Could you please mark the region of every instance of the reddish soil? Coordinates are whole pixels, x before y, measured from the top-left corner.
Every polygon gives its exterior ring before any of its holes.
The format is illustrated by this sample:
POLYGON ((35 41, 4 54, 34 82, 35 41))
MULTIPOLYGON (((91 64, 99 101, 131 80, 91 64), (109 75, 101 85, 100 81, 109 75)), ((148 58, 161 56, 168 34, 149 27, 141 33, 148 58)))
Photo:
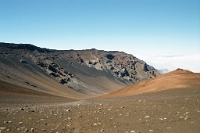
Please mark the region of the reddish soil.
POLYGON ((198 88, 200 87, 200 73, 191 73, 193 72, 186 70, 178 69, 163 75, 161 75, 155 78, 134 84, 124 88, 112 93, 105 95, 99 97, 105 98, 108 97, 118 97, 134 95, 149 92, 153 92, 171 89, 198 88))

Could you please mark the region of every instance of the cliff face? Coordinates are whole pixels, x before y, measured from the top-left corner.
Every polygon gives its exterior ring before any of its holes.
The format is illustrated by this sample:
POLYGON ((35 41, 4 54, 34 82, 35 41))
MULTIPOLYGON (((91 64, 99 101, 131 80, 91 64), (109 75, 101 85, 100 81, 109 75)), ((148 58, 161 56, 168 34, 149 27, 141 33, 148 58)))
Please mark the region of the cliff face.
MULTIPOLYGON (((25 72, 30 72, 34 75, 35 74, 42 76, 45 76, 52 79, 67 89, 71 89, 82 93, 89 94, 99 94, 111 92, 117 90, 130 84, 136 83, 147 79, 155 77, 159 74, 157 70, 147 64, 143 61, 137 58, 132 55, 122 52, 112 51, 106 51, 93 49, 83 50, 55 50, 40 48, 33 45, 27 44, 16 44, 0 43, 0 60, 2 69, 1 70, 1 75, 0 79, 9 81, 8 77, 10 72, 11 75, 17 71, 22 74, 14 81, 18 84, 29 79, 24 79, 22 69, 25 72), (10 68, 12 71, 4 72, 6 71, 6 67, 10 68)), ((34 82, 33 87, 38 85, 31 78, 29 82, 34 82)), ((45 88, 43 84, 43 86, 38 88, 45 88)))

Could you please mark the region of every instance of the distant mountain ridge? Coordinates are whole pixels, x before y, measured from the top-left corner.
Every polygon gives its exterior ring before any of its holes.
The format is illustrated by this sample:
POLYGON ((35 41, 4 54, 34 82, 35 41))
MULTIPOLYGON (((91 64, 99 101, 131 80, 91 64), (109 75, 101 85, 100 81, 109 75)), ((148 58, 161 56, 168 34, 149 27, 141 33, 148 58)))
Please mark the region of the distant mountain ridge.
MULTIPOLYGON (((0 43, 0 52, 1 74, 0 80, 3 80, 9 82, 9 78, 8 77, 14 73, 19 74, 20 69, 24 69, 24 72, 40 75, 40 78, 44 76, 53 79, 53 80, 67 89, 71 89, 85 94, 99 94, 111 92, 131 84, 135 83, 151 78, 155 77, 160 74, 157 70, 143 61, 137 58, 132 55, 122 52, 112 51, 106 51, 93 49, 81 50, 57 50, 42 48, 29 44, 22 44, 0 43), (10 68, 11 72, 6 72, 6 67, 10 68)), ((27 83, 25 83, 22 72, 22 76, 18 76, 19 79, 16 79, 15 84, 19 84, 27 86, 27 83)), ((37 89, 33 86, 39 86, 32 79, 32 82, 30 78, 28 83, 34 82, 32 88, 37 89)), ((44 90, 45 86, 38 87, 38 90, 44 90)))

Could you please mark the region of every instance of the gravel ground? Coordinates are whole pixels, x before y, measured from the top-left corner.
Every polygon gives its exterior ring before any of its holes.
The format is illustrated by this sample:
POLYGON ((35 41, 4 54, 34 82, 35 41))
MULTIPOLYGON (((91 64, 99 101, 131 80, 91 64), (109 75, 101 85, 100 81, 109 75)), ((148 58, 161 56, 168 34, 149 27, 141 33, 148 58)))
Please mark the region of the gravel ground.
POLYGON ((146 133, 150 132, 155 133, 199 133, 200 129, 200 89, 180 89, 178 90, 169 90, 126 97, 102 99, 94 99, 73 101, 65 100, 46 100, 37 100, 30 102, 22 102, 22 99, 19 104, 15 98, 15 101, 9 102, 0 98, 0 132, 10 132, 14 133, 29 132, 42 133, 40 132, 65 133, 96 133, 100 132, 111 133, 146 133))

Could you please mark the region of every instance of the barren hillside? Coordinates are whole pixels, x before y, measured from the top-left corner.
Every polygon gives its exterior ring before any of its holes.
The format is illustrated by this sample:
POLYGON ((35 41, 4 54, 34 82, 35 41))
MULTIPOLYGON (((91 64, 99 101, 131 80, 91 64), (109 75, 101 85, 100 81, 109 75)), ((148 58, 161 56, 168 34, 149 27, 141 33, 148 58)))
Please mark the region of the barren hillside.
POLYGON ((20 133, 23 132, 38 132, 81 133, 79 132, 88 133, 101 132, 110 133, 114 132, 129 133, 145 133, 149 132, 162 133, 167 133, 171 132, 176 133, 199 133, 200 115, 200 74, 185 70, 180 69, 161 75, 152 67, 148 65, 143 61, 123 52, 114 52, 100 51, 95 49, 75 51, 77 50, 60 51, 41 48, 31 45, 20 44, 22 45, 1 43, 0 50, 0 132, 20 133), (100 95, 100 97, 94 98, 100 95))
POLYGON ((171 89, 187 89, 191 88, 192 89, 199 88, 200 84, 200 74, 198 73, 194 73, 190 71, 181 69, 177 69, 166 74, 160 75, 158 77, 140 82, 136 84, 134 84, 119 90, 110 94, 101 96, 102 97, 112 97, 125 96, 129 96, 144 93, 149 92, 153 92, 171 89))
POLYGON ((138 59, 132 55, 121 52, 114 51, 110 52, 106 51, 93 49, 83 50, 56 50, 41 48, 28 44, 18 44, 0 43, 0 80, 6 82, 34 90, 55 95, 67 97, 74 97, 81 98, 79 97, 98 95, 115 91, 128 85, 142 81, 151 78, 155 77, 160 74, 152 67, 147 64, 143 61, 138 59))

